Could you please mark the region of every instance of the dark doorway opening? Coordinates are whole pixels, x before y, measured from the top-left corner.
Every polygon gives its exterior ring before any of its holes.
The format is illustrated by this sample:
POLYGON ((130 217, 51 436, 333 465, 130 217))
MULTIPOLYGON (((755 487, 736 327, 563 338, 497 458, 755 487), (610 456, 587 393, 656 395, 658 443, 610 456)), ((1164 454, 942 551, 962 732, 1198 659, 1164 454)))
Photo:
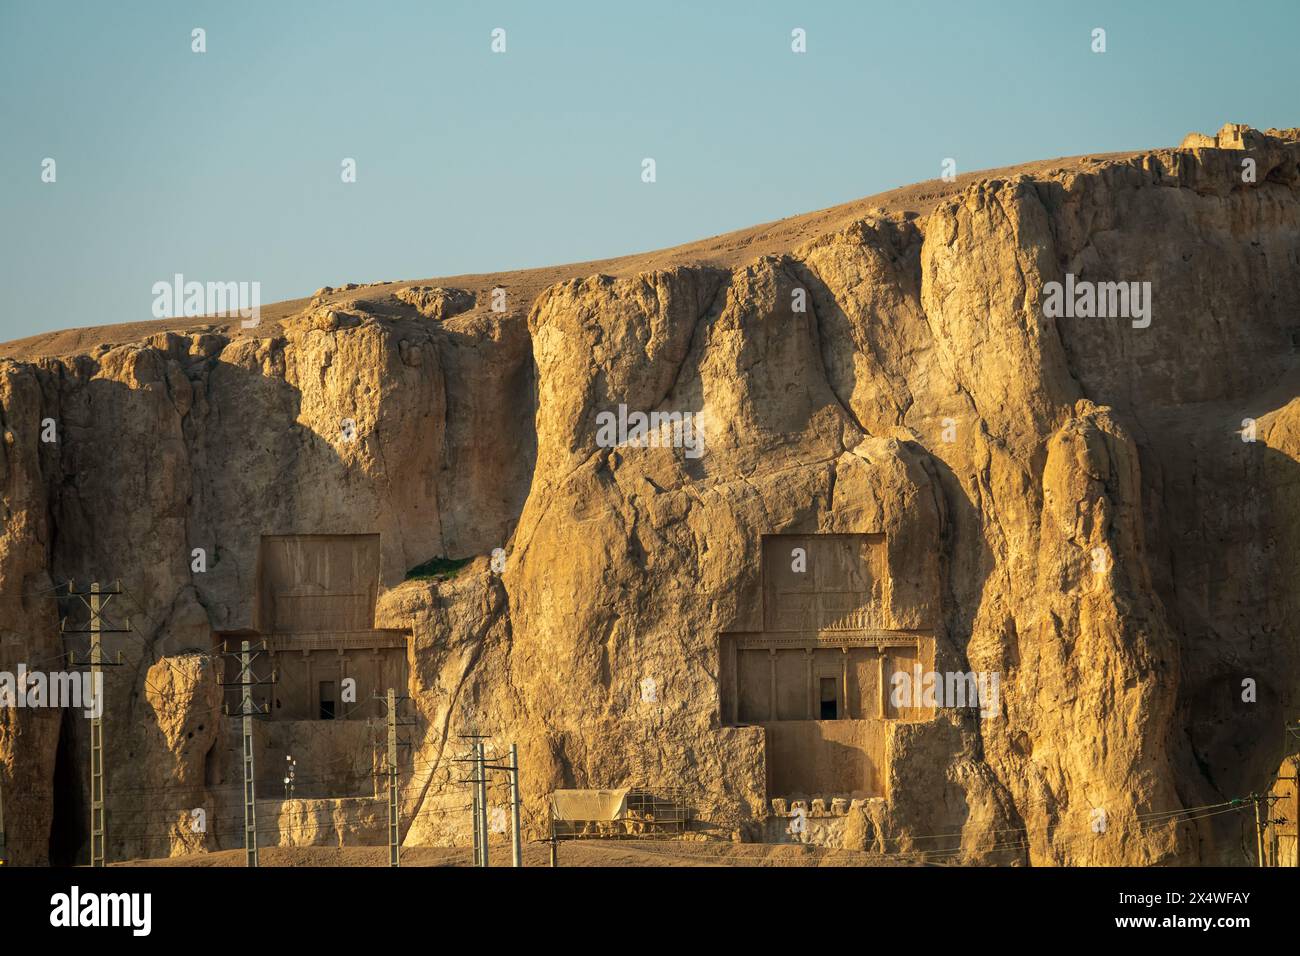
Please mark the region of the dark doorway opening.
POLYGON ((838 719, 838 704, 837 683, 834 678, 821 678, 819 682, 820 688, 820 720, 833 720, 838 719))
POLYGON ((335 720, 336 712, 334 682, 330 681, 324 681, 319 684, 319 716, 321 720, 335 720))

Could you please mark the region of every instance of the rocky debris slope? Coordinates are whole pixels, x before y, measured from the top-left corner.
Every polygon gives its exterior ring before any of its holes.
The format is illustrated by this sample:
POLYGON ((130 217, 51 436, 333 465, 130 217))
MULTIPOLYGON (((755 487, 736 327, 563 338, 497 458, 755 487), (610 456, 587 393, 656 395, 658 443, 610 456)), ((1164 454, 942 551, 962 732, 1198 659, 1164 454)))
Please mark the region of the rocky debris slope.
MULTIPOLYGON (((263 338, 194 331, 33 362, 1 360, 0 670, 58 656, 54 582, 122 579, 137 632, 109 686, 112 857, 239 846, 239 834, 187 835, 177 811, 199 800, 236 815, 239 799, 210 757, 229 722, 218 709, 211 631, 251 628, 259 536, 280 533, 380 533, 383 586, 376 625, 412 629, 411 688, 418 717, 407 843, 465 840, 451 758, 457 735, 474 730, 520 744, 527 825, 536 833, 550 789, 638 783, 687 787, 706 834, 751 839, 768 813, 760 728, 720 726, 718 632, 758 628, 760 536, 776 532, 884 532, 887 543, 886 627, 933 629, 938 670, 999 672, 1003 691, 996 717, 943 709, 933 721, 893 725, 888 745, 889 804, 847 828, 885 849, 935 850, 962 861, 1049 864, 1239 862, 1238 820, 1172 812, 1217 803, 1265 786, 1300 665, 1290 631, 1300 520, 1294 494, 1299 450, 1300 148, 1295 132, 1231 127, 1178 148, 976 181, 919 214, 880 212, 740 266, 682 265, 632 276, 570 279, 504 305, 450 287, 330 289, 263 338), (603 446, 596 416, 618 406, 702 415, 707 448, 603 446), (1050 283, 1149 283, 1147 316, 1057 309, 1050 283), (477 558, 450 580, 404 581, 405 571, 434 557, 477 558), (206 549, 207 571, 191 571, 192 549, 206 549), (53 420, 58 439, 42 442, 42 421, 53 420)), ((0 710, 0 776, 14 858, 38 862, 85 808, 85 722, 45 711, 0 710)))

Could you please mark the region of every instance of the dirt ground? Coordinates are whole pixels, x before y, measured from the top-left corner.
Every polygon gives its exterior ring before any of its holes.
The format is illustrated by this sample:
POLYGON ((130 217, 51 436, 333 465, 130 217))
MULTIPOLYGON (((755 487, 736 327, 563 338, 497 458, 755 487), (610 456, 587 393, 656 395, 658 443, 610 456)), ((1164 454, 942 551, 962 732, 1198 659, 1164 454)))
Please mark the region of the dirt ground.
MULTIPOLYGON (((581 840, 559 844, 559 867, 843 867, 915 865, 903 859, 845 850, 832 850, 814 846, 671 841, 623 841, 581 840)), ((380 867, 388 865, 387 847, 270 847, 259 849, 259 865, 265 867, 380 867)), ((163 859, 126 861, 114 866, 200 867, 245 867, 245 851, 238 849, 163 859)), ((419 867, 467 867, 471 865, 471 848, 417 847, 402 850, 401 865, 419 867)), ((525 846, 525 867, 549 867, 550 845, 537 843, 525 846)), ((490 859, 493 866, 510 866, 510 846, 492 846, 490 859)))

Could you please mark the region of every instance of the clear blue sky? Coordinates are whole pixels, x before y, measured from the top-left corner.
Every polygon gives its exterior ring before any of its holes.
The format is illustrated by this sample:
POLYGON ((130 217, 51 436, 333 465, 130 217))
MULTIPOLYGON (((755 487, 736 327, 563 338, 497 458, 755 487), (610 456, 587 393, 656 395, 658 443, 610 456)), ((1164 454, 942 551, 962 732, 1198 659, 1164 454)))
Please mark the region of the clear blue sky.
POLYGON ((152 284, 179 272, 202 281, 261 281, 263 303, 310 294, 318 286, 531 267, 659 248, 834 204, 937 175, 944 156, 964 171, 1062 155, 1175 144, 1191 129, 1212 132, 1226 121, 1300 126, 1294 67, 1300 4, 1293 0, 1239 6, 1206 2, 909 2, 704 2, 468 2, 373 0, 362 2, 79 2, 0 0, 0 341, 57 328, 151 318, 152 284), (207 53, 191 53, 192 28, 207 29, 207 53), (641 183, 642 157, 656 159, 658 182, 641 183), (356 184, 339 181, 345 156, 359 164, 356 184), (790 52, 794 27, 807 30, 807 54, 790 52), (507 30, 507 53, 489 50, 494 27, 507 30), (1090 32, 1107 30, 1107 53, 1092 54, 1090 32), (43 158, 57 160, 57 183, 41 183, 43 158))

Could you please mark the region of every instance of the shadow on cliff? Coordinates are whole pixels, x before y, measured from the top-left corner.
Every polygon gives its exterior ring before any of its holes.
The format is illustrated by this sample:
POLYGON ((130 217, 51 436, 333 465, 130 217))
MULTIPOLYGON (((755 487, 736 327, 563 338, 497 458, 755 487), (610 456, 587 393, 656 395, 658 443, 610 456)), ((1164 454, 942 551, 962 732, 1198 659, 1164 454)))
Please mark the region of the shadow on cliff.
MULTIPOLYGON (((974 672, 969 653, 982 593, 997 563, 984 535, 982 514, 971 501, 952 468, 917 441, 902 443, 922 462, 940 499, 941 533, 937 548, 942 586, 941 603, 943 626, 936 641, 935 671, 974 672)), ((951 779, 947 772, 952 761, 964 757, 988 790, 985 796, 997 807, 992 819, 978 820, 979 825, 1004 833, 1026 826, 1010 792, 986 760, 984 734, 986 727, 978 709, 957 711, 956 735, 941 722, 927 732, 926 725, 903 726, 902 732, 931 734, 950 750, 949 762, 935 761, 924 771, 913 767, 908 773, 926 817, 908 813, 906 826, 920 828, 928 825, 952 832, 971 822, 972 803, 985 802, 951 779)), ((1020 663, 1014 625, 1009 633, 1001 633, 1000 657, 995 663, 1004 683, 1020 663)), ((954 831, 948 846, 941 840, 927 849, 949 853, 961 852, 962 837, 954 831)), ((1006 712, 999 702, 998 727, 1005 728, 1006 712)), ((996 862, 1008 863, 1007 852, 999 852, 996 862)), ((891 817, 900 820, 898 812, 891 812, 891 817)))
MULTIPOLYGON (((1261 442, 1241 449, 1249 458, 1243 470, 1235 460, 1215 487, 1220 515, 1238 515, 1246 532, 1237 539, 1204 540, 1200 555, 1184 554, 1183 561, 1172 560, 1165 601, 1176 609, 1169 617, 1179 645, 1180 682, 1175 721, 1176 754, 1185 780, 1197 782, 1182 795, 1187 806, 1215 804, 1269 791, 1284 757, 1300 750, 1300 735, 1295 730, 1300 713, 1300 649, 1293 622, 1300 618, 1294 569, 1300 561, 1300 461, 1261 442)), ((1255 864, 1254 816, 1249 808, 1203 821, 1201 862, 1255 864)))
MULTIPOLYGON (((1232 397, 1176 404, 1144 394, 1133 397, 1103 377, 1084 386, 1090 400, 1107 406, 1133 437, 1138 451, 1146 544, 1143 554, 1151 574, 1151 606, 1165 621, 1177 666, 1167 747, 1177 798, 1184 808, 1215 807, 1268 790, 1285 754, 1300 750, 1300 739, 1286 731, 1300 716, 1300 649, 1293 632, 1300 610, 1294 570, 1300 559, 1300 472, 1289 405, 1300 392, 1300 348, 1243 351, 1237 361, 1256 370, 1257 383, 1232 385, 1232 397), (1259 439, 1243 442, 1240 428, 1253 419, 1261 420, 1259 439)), ((1256 857, 1252 806, 1189 814, 1182 826, 1188 863, 1253 865, 1256 857)))

